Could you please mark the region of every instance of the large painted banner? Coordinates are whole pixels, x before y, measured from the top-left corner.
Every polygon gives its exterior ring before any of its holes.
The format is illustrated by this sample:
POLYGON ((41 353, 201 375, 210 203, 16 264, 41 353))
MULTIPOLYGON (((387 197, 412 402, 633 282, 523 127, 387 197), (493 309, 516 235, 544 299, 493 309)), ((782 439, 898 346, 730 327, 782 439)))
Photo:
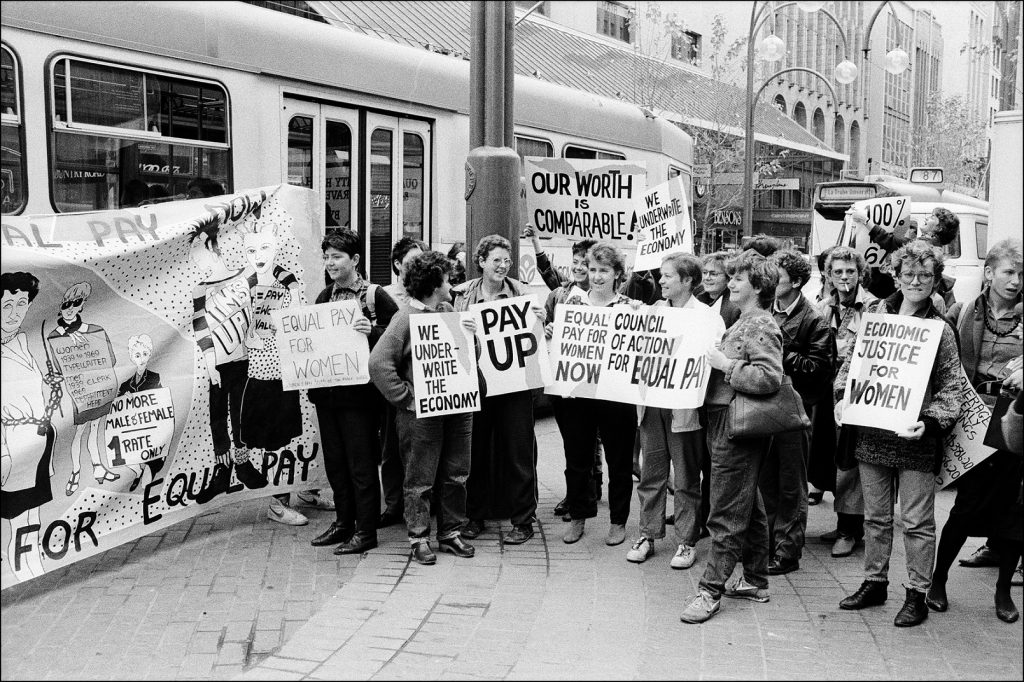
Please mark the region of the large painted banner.
POLYGON ((534 296, 527 295, 472 305, 468 308, 477 318, 477 337, 481 345, 479 367, 487 389, 487 396, 494 396, 531 389, 541 388, 551 383, 551 371, 543 323, 534 311, 538 306, 534 296))
POLYGON ((556 306, 550 350, 554 381, 544 392, 567 397, 583 397, 672 409, 700 407, 703 403, 710 368, 704 355, 717 340, 716 312, 673 308, 662 306, 641 306, 635 309, 625 305, 597 308, 584 305, 560 305, 556 306))
POLYGON ((646 191, 646 168, 643 163, 608 160, 589 160, 535 157, 525 157, 524 162, 526 188, 527 220, 535 226, 539 234, 560 237, 573 241, 589 238, 610 241, 619 245, 630 245, 634 244, 635 216, 635 203, 646 191))
POLYGON ((660 268, 663 257, 676 253, 693 253, 693 236, 690 223, 690 214, 685 194, 683 176, 680 175, 652 188, 642 195, 635 207, 638 216, 637 233, 638 244, 633 269, 639 271, 660 268))
POLYGON ((323 281, 314 193, 291 186, 276 186, 216 197, 104 212, 50 216, 5 216, 2 221, 2 441, 0 577, 4 589, 226 503, 282 492, 327 486, 322 467, 314 411, 304 392, 283 390, 274 316, 313 300, 323 281))
POLYGON ((897 315, 866 313, 862 319, 861 328, 856 338, 845 390, 845 403, 842 413, 842 423, 867 426, 899 432, 904 430, 917 421, 927 388, 931 371, 945 322, 897 315))

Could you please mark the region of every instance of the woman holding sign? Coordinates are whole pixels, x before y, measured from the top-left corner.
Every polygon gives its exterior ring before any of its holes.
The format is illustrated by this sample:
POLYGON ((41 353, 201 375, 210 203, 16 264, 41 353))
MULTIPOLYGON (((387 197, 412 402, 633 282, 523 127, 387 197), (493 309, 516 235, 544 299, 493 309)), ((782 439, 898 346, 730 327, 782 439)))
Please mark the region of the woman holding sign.
MULTIPOLYGON (((943 448, 942 439, 960 415, 960 361, 954 332, 948 324, 944 324, 927 386, 910 386, 911 390, 926 391, 917 421, 904 428, 877 428, 860 425, 855 454, 858 464, 863 491, 865 524, 865 580, 856 592, 840 602, 840 609, 855 610, 882 604, 887 600, 888 570, 893 538, 893 513, 897 489, 901 506, 908 578, 905 603, 893 621, 897 627, 915 626, 924 621, 929 613, 924 598, 930 586, 935 555, 935 476, 943 448)), ((931 299, 933 284, 942 274, 943 264, 929 243, 921 240, 909 243, 893 254, 891 262, 900 290, 871 309, 873 313, 942 320, 931 299)), ((853 342, 854 350, 845 360, 835 382, 837 424, 845 407, 844 398, 852 359, 864 350, 857 344, 860 337, 876 325, 864 323, 853 342)))
MULTIPOLYGON (((490 396, 482 391, 481 410, 473 414, 473 430, 470 475, 467 484, 467 510, 469 521, 463 531, 465 537, 472 539, 484 531, 484 518, 509 517, 513 528, 503 539, 504 544, 522 544, 533 537, 537 503, 536 450, 532 391, 524 390, 490 396)), ((476 258, 483 276, 465 282, 454 290, 454 306, 456 311, 468 311, 472 305, 522 296, 528 292, 522 283, 508 276, 511 265, 511 243, 501 235, 488 235, 480 240, 476 249, 476 258)), ((534 305, 537 315, 544 321, 543 310, 534 305)))
MULTIPOLYGON (((1021 486, 1021 456, 1000 448, 972 469, 958 483, 956 501, 942 530, 931 587, 926 602, 934 610, 942 612, 948 609, 946 586, 949 569, 969 536, 989 537, 988 545, 999 556, 999 576, 996 586, 995 600, 997 617, 1007 622, 1017 621, 1019 613, 1010 596, 1010 580, 1021 554, 1022 524, 1019 498, 1021 486)), ((1022 251, 1020 241, 1003 240, 991 248, 985 260, 985 291, 973 302, 953 305, 947 319, 959 332, 961 357, 966 375, 990 409, 1002 395, 1004 404, 1021 389, 1023 340, 1020 306, 1022 295, 1022 251)))

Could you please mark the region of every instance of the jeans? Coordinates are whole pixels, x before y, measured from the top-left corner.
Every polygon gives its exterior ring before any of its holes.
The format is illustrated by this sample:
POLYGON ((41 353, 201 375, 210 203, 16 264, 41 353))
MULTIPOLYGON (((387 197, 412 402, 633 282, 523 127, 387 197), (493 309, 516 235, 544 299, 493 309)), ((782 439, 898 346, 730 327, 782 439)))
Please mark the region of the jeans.
POLYGON ((472 414, 466 413, 417 419, 413 410, 397 409, 397 422, 401 453, 405 469, 404 492, 404 514, 410 540, 416 542, 426 540, 430 533, 431 496, 436 477, 440 483, 439 507, 436 511, 438 541, 458 536, 466 521, 466 481, 469 475, 472 414))
POLYGON ((469 519, 509 518, 513 525, 531 525, 536 519, 537 495, 536 448, 534 430, 533 398, 530 390, 483 398, 480 411, 472 413, 472 441, 470 474, 467 484, 467 515, 469 519))
POLYGON ((936 548, 936 525, 934 513, 935 477, 933 473, 902 469, 868 463, 861 461, 859 467, 864 496, 865 528, 865 578, 869 581, 887 581, 893 538, 893 515, 897 488, 899 493, 907 567, 909 580, 904 587, 925 593, 930 586, 936 548))
POLYGON ((673 498, 674 532, 678 544, 696 545, 699 535, 699 518, 701 502, 701 470, 703 461, 707 456, 704 431, 671 432, 672 410, 647 406, 640 427, 643 456, 640 480, 637 489, 640 506, 640 535, 655 539, 665 538, 665 514, 670 464, 674 473, 673 498))
POLYGON ((769 532, 771 554, 781 560, 794 561, 801 559, 805 539, 808 511, 807 480, 807 467, 811 436, 810 428, 798 431, 777 434, 771 438, 771 443, 759 477, 759 487, 765 508, 769 532))
POLYGON ((236 448, 244 447, 241 439, 240 416, 242 397, 248 376, 248 360, 237 360, 216 366, 220 374, 220 385, 209 384, 209 410, 210 426, 215 454, 219 456, 228 453, 233 443, 236 448))
POLYGON ((325 470, 334 495, 337 522, 344 525, 355 524, 356 531, 376 533, 380 509, 380 485, 376 460, 379 451, 378 432, 380 413, 376 406, 368 409, 349 407, 338 404, 329 393, 316 407, 322 445, 325 470))
POLYGON ((380 476, 385 510, 401 514, 403 508, 403 489, 404 473, 397 430, 397 421, 396 408, 388 403, 381 429, 383 436, 383 443, 381 457, 380 476))
POLYGON ((729 439, 727 429, 727 407, 710 407, 708 411, 707 439, 711 458, 711 508, 707 526, 712 540, 710 556, 698 587, 716 599, 721 596, 737 562, 742 560, 744 579, 757 588, 768 588, 768 528, 765 510, 757 484, 762 463, 767 453, 769 438, 729 439))
POLYGON ((569 512, 572 519, 594 518, 597 514, 597 501, 593 478, 594 451, 599 425, 604 425, 601 435, 608 469, 610 522, 619 525, 627 524, 632 490, 632 457, 636 426, 636 407, 628 404, 584 398, 573 398, 564 400, 562 407, 567 470, 566 475, 569 512))

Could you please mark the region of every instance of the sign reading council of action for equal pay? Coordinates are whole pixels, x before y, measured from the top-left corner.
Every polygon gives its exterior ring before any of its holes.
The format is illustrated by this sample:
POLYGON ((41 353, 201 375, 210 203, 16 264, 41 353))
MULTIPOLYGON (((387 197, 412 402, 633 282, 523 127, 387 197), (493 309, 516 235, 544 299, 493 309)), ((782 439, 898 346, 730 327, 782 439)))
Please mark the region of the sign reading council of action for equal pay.
POLYGON ((275 326, 280 357, 283 390, 293 390, 369 383, 368 359, 369 351, 367 336, 353 328, 354 321, 363 315, 355 299, 270 311, 275 326))
POLYGON ((480 411, 480 392, 474 338, 461 324, 462 313, 450 312, 446 313, 427 313, 412 315, 410 319, 411 347, 413 366, 415 412, 417 418, 480 411))
POLYGON ((647 191, 636 204, 638 241, 634 270, 648 270, 659 268, 664 257, 671 254, 682 252, 693 253, 693 237, 690 228, 689 210, 684 190, 683 176, 677 176, 647 191))
POLYGON ((722 325, 720 316, 709 311, 670 308, 665 306, 642 306, 635 310, 628 306, 596 308, 587 305, 560 305, 556 307, 551 344, 551 359, 555 380, 544 392, 569 397, 584 397, 673 409, 700 407, 703 403, 710 368, 704 355, 717 340, 722 325))
POLYGON ((917 422, 945 322, 899 315, 868 313, 863 316, 860 330, 857 335, 845 391, 845 406, 842 413, 842 423, 866 426, 900 432, 917 422))
POLYGON ((588 160, 535 157, 525 157, 524 162, 528 219, 542 235, 563 237, 575 241, 587 238, 626 243, 634 240, 634 203, 646 192, 646 167, 643 163, 605 160, 588 160))
POLYGON ((533 309, 537 304, 534 297, 529 295, 470 305, 469 309, 476 317, 478 329, 477 336, 482 345, 479 364, 487 389, 488 397, 543 387, 551 382, 551 372, 543 324, 533 309))

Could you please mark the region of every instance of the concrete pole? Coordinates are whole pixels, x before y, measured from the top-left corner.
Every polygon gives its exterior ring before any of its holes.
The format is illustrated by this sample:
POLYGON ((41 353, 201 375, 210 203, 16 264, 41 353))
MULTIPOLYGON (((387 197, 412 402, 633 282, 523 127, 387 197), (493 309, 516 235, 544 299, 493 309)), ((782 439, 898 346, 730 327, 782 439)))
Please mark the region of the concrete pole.
POLYGON ((498 234, 507 238, 512 246, 512 277, 518 276, 520 220, 519 207, 521 164, 514 147, 514 2, 510 0, 495 2, 473 0, 471 8, 470 147, 466 165, 466 265, 468 278, 481 275, 475 256, 476 245, 483 236, 498 234))

